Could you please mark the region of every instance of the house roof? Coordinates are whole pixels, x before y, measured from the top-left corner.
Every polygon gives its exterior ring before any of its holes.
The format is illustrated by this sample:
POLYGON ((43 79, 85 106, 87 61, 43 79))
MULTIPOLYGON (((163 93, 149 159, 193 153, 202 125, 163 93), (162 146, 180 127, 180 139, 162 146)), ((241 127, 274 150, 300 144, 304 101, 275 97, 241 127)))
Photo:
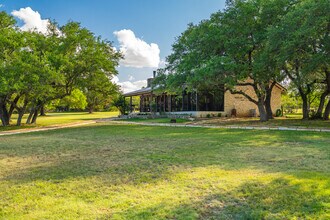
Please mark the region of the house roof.
MULTIPOLYGON (((152 88, 151 87, 147 87, 145 88, 144 88, 130 92, 123 94, 125 97, 135 96, 138 96, 143 94, 147 94, 152 92, 152 88)), ((282 93, 286 91, 286 88, 279 83, 274 84, 282 91, 282 93)))
POLYGON ((146 87, 148 88, 144 88, 134 91, 123 94, 125 97, 134 96, 142 95, 143 94, 150 93, 152 92, 152 88, 150 87, 146 87))

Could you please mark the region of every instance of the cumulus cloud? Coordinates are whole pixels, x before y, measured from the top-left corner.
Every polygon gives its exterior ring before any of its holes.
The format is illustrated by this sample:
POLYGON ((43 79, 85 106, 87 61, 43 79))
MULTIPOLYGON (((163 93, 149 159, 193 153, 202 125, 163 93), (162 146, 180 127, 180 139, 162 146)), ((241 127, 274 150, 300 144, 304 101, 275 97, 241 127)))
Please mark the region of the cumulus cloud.
POLYGON ((24 24, 21 28, 21 30, 26 31, 33 31, 35 30, 44 34, 48 33, 47 32, 47 28, 49 24, 49 20, 47 19, 41 19, 41 16, 38 11, 34 11, 29 7, 25 7, 27 8, 22 8, 19 10, 14 10, 11 14, 24 22, 24 24))
POLYGON ((133 31, 124 29, 119 31, 115 31, 114 34, 117 38, 120 44, 120 50, 124 55, 124 59, 120 62, 123 66, 140 68, 147 67, 158 67, 160 62, 159 53, 160 55, 160 50, 157 44, 153 43, 149 44, 142 40, 136 37, 133 31))
POLYGON ((140 80, 132 82, 130 81, 119 82, 119 78, 116 76, 114 76, 112 80, 112 82, 113 82, 121 87, 121 90, 125 93, 131 92, 142 88, 147 86, 147 80, 140 80))
POLYGON ((129 77, 129 81, 132 81, 136 78, 131 75, 127 76, 129 77))

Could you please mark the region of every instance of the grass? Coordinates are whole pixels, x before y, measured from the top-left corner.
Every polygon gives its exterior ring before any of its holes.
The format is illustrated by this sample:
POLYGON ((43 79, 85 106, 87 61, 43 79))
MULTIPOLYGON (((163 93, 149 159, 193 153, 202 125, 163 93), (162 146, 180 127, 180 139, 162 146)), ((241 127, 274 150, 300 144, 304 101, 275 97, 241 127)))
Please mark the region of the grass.
POLYGON ((277 117, 274 119, 270 120, 266 122, 260 122, 259 118, 219 118, 203 119, 199 119, 195 122, 193 123, 202 124, 216 125, 249 126, 257 126, 280 127, 295 127, 318 128, 325 128, 330 129, 330 121, 318 120, 302 120, 300 115, 290 115, 286 117, 277 117))
POLYGON ((42 132, 0 137, 0 219, 226 219, 330 219, 330 134, 317 132, 234 130, 198 128, 149 127, 134 125, 116 125, 97 124, 81 127, 42 132))
MULTIPOLYGON (((13 126, 15 125, 4 127, 0 127, 0 131, 11 130, 33 127, 39 127, 57 125, 71 123, 80 122, 88 120, 92 120, 102 118, 106 118, 118 116, 118 112, 95 112, 91 114, 90 114, 86 112, 65 112, 63 113, 49 113, 48 112, 46 116, 39 116, 37 120, 37 124, 35 125, 24 125, 21 127, 13 126)), ((16 121, 17 117, 18 116, 14 114, 12 117, 12 123, 14 124, 16 121)), ((23 122, 25 122, 27 117, 27 113, 23 119, 23 122)))
MULTIPOLYGON (((263 127, 267 126, 268 127, 293 127, 316 128, 323 128, 330 129, 330 121, 318 120, 302 120, 302 114, 291 114, 284 117, 276 117, 275 119, 264 122, 260 122, 259 118, 249 118, 251 117, 241 118, 224 117, 218 118, 220 117, 204 118, 198 118, 194 122, 186 119, 177 119, 177 123, 182 123, 204 125, 209 125, 232 126, 246 126, 263 127)), ((136 118, 130 119, 125 119, 125 121, 141 122, 160 123, 169 123, 171 119, 167 118, 148 119, 136 118)))

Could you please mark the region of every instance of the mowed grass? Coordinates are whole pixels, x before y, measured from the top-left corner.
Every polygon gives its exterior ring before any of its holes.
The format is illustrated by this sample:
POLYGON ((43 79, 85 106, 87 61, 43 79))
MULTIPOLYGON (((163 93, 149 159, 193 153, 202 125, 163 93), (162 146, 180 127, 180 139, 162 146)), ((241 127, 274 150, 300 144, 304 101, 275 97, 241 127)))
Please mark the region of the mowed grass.
POLYGON ((260 122, 259 118, 248 118, 250 117, 242 118, 232 118, 228 117, 228 118, 224 117, 220 118, 216 117, 207 119, 205 118, 198 118, 197 121, 191 123, 200 124, 212 125, 233 126, 244 126, 265 127, 263 126, 272 127, 293 127, 316 128, 321 128, 330 129, 330 120, 302 120, 302 115, 289 115, 285 117, 275 117, 275 119, 270 120, 266 122, 260 122))
POLYGON ((87 112, 64 112, 62 113, 49 113, 48 112, 46 116, 39 116, 37 120, 37 124, 35 125, 24 125, 25 121, 28 116, 28 114, 25 115, 22 122, 23 122, 23 126, 20 127, 14 126, 16 122, 17 118, 16 114, 13 115, 11 121, 12 126, 2 127, 0 125, 0 131, 11 130, 26 128, 30 128, 38 126, 48 126, 80 122, 104 118, 117 117, 119 113, 117 112, 95 112, 91 114, 87 112))
POLYGON ((0 137, 0 219, 226 219, 330 219, 330 134, 318 132, 237 130, 198 128, 152 127, 136 125, 120 125, 96 124, 91 126, 0 137))

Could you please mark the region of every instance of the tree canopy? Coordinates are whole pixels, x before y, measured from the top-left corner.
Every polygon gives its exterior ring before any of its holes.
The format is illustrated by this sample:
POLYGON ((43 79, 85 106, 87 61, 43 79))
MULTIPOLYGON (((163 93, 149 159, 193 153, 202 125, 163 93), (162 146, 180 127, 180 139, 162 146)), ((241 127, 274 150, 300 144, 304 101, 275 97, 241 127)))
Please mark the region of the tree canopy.
POLYGON ((17 110, 19 116, 16 124, 20 126, 23 115, 29 111, 29 116, 26 123, 35 123, 39 112, 44 106, 54 100, 62 99, 70 95, 78 89, 83 92, 85 97, 87 97, 87 107, 92 108, 118 92, 118 87, 111 82, 112 77, 117 74, 116 67, 122 55, 112 48, 112 43, 94 34, 76 22, 69 22, 62 26, 58 25, 55 21, 49 24, 47 34, 43 34, 34 30, 26 32, 21 31, 17 26, 13 17, 1 11, 0 16, 0 111, 1 122, 3 126, 9 125, 12 113, 17 110))
MULTIPOLYGON (((288 78, 299 89, 314 86, 314 84, 326 84, 329 72, 328 68, 329 62, 329 3, 325 0, 316 1, 282 0, 235 0, 227 2, 225 10, 212 14, 210 18, 202 21, 197 25, 189 24, 187 29, 178 37, 172 47, 173 53, 167 57, 167 64, 165 68, 158 71, 159 75, 155 82, 160 90, 174 93, 183 88, 190 90, 194 89, 218 87, 224 84, 226 89, 234 94, 240 94, 258 106, 261 122, 272 118, 271 99, 272 90, 276 83, 288 78), (297 75, 293 74, 296 69, 294 65, 298 61, 304 68, 299 67, 297 75), (252 89, 253 95, 246 93, 244 87, 252 89)), ((320 115, 324 110, 325 97, 330 93, 325 90, 323 94, 324 98, 320 106, 320 115)), ((308 106, 302 105, 307 112, 307 119, 309 116, 307 110, 308 106)))

